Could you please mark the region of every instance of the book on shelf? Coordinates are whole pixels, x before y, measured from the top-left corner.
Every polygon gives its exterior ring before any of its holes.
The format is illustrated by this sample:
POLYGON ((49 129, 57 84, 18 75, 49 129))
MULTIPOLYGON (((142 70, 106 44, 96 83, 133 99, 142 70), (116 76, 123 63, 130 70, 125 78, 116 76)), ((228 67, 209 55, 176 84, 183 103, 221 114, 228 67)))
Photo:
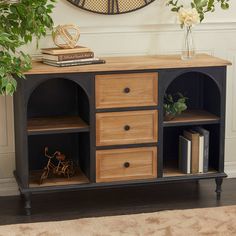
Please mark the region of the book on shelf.
POLYGON ((199 135, 199 173, 203 173, 203 168, 204 152, 204 136, 200 134, 199 135))
POLYGON ((97 57, 92 57, 94 58, 85 58, 72 60, 62 61, 55 61, 42 58, 44 59, 42 59, 44 63, 44 61, 47 61, 52 63, 61 64, 75 63, 78 62, 76 63, 83 62, 97 61, 101 60, 101 59, 97 57))
POLYGON ((89 58, 93 58, 94 56, 94 52, 90 51, 92 52, 86 52, 70 53, 55 55, 47 54, 44 53, 42 57, 44 57, 42 58, 46 60, 57 61, 69 61, 73 60, 89 58))
POLYGON ((79 53, 92 52, 92 50, 90 48, 82 46, 76 46, 78 47, 66 49, 62 48, 42 48, 41 51, 43 54, 58 55, 66 54, 79 53))
POLYGON ((179 168, 181 171, 182 172, 186 174, 190 174, 191 172, 191 141, 186 138, 182 136, 179 136, 179 168))
POLYGON ((191 173, 194 174, 199 173, 199 135, 200 137, 199 133, 198 133, 193 130, 186 131, 185 129, 184 133, 184 137, 189 140, 191 141, 191 173))
POLYGON ((60 67, 77 66, 85 65, 98 64, 104 64, 105 62, 105 60, 98 58, 93 58, 89 59, 82 59, 67 61, 58 61, 60 62, 48 60, 43 59, 43 63, 53 66, 60 67))
POLYGON ((198 132, 203 136, 204 136, 204 144, 203 165, 203 173, 207 173, 209 168, 209 146, 210 132, 207 130, 201 127, 197 127, 194 129, 198 132))
POLYGON ((201 127, 195 127, 190 130, 188 130, 184 131, 184 135, 183 136, 179 136, 179 165, 182 172, 187 174, 189 172, 186 169, 189 162, 188 160, 189 156, 188 151, 189 153, 189 149, 188 145, 191 145, 191 153, 190 157, 191 163, 191 171, 189 171, 193 174, 200 173, 207 173, 209 168, 208 169, 209 163, 209 142, 210 132, 207 130, 201 127))

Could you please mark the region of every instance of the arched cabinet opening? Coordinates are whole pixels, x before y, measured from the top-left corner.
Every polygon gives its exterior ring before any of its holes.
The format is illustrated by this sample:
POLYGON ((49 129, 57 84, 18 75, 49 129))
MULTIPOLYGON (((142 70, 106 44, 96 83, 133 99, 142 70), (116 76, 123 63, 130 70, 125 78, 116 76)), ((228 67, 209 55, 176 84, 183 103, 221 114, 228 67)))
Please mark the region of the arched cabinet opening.
POLYGON ((220 119, 222 110, 221 103, 221 87, 213 77, 197 72, 189 72, 181 75, 173 79, 164 93, 173 95, 180 93, 187 98, 187 110, 182 113, 171 120, 165 120, 165 116, 163 123, 163 177, 178 176, 188 174, 199 174, 214 173, 220 171, 219 162, 221 155, 220 135, 221 129, 221 119, 220 119))
POLYGON ((48 80, 37 86, 31 94, 28 100, 27 111, 28 152, 29 174, 29 187, 41 187, 55 185, 80 184, 89 182, 90 168, 90 130, 89 126, 90 122, 89 118, 90 109, 89 102, 89 98, 84 90, 80 85, 73 81, 67 79, 58 78, 48 80), (47 147, 48 151, 44 152, 47 147), (57 151, 61 154, 56 153, 57 151))

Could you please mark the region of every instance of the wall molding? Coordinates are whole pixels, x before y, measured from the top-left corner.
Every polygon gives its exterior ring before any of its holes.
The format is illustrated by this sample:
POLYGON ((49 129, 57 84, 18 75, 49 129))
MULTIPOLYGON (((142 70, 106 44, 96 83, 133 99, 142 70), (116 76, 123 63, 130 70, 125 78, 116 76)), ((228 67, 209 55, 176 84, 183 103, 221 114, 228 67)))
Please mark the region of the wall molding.
MULTIPOLYGON (((80 27, 80 31, 81 35, 96 34, 115 34, 113 33, 121 34, 126 33, 130 34, 135 33, 150 33, 171 32, 181 32, 182 30, 176 22, 176 24, 172 23, 173 24, 149 24, 139 25, 127 26, 123 25, 115 26, 101 26, 101 25, 89 27, 80 27)), ((196 26, 195 25, 194 31, 198 32, 199 31, 215 32, 220 31, 236 31, 236 21, 231 21, 227 22, 214 22, 202 23, 196 26)), ((47 31, 47 36, 51 36, 51 31, 47 31)))

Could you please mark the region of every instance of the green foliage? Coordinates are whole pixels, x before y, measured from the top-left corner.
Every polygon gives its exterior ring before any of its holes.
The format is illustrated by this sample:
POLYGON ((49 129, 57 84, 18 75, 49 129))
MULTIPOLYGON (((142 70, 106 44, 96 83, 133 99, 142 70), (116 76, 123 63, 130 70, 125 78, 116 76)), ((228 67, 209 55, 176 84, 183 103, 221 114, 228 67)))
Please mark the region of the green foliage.
POLYGON ((23 73, 31 68, 31 59, 29 55, 25 54, 21 51, 19 51, 19 47, 32 41, 32 37, 35 36, 38 40, 41 36, 45 36, 47 28, 52 28, 53 24, 52 18, 50 16, 54 7, 55 0, 21 0, 15 3, 11 3, 11 1, 4 0, 0 0, 0 51, 0 95, 8 94, 12 95, 15 91, 17 86, 17 82, 14 77, 25 78, 23 73))
POLYGON ((181 93, 178 93, 173 96, 170 94, 165 94, 164 101, 164 111, 165 115, 168 115, 175 116, 180 114, 187 109, 186 101, 188 98, 183 96, 181 93))
MULTIPOLYGON (((210 12, 214 12, 217 5, 221 5, 219 6, 224 10, 228 9, 230 0, 192 0, 191 3, 191 7, 196 9, 198 11, 200 18, 201 23, 204 19, 205 15, 205 13, 210 12)), ((171 10, 174 12, 178 12, 183 6, 183 5, 179 3, 179 0, 168 0, 167 5, 170 6, 171 6, 171 10)))

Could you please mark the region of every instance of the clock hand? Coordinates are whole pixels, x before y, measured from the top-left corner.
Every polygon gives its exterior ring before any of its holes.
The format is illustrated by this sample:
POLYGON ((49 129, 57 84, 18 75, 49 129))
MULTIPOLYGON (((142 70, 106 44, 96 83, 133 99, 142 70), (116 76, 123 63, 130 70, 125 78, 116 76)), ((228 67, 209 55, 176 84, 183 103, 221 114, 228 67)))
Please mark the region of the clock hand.
POLYGON ((85 3, 85 0, 73 0, 74 3, 82 7, 84 7, 85 3))
POLYGON ((119 5, 118 0, 108 0, 108 13, 110 14, 119 13, 119 5))

